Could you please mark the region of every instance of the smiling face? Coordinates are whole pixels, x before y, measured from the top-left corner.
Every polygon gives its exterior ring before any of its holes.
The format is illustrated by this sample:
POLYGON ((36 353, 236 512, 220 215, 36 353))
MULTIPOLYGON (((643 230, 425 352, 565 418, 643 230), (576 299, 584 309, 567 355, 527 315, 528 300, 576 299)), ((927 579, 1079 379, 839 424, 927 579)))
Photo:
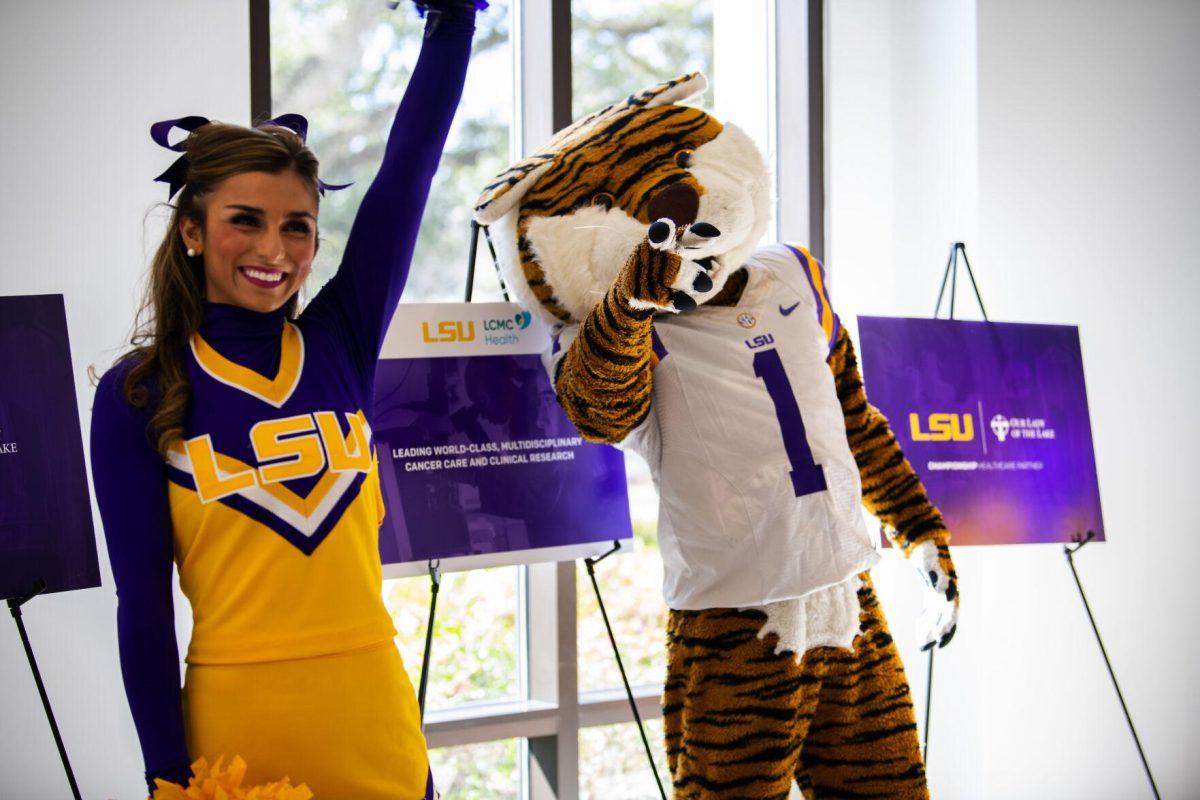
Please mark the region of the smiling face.
POLYGON ((190 219, 180 220, 180 232, 186 245, 204 258, 205 299, 262 312, 274 311, 283 305, 300 287, 310 273, 317 246, 317 200, 299 175, 290 169, 279 173, 249 172, 237 174, 221 182, 203 198, 205 219, 203 227, 190 219))

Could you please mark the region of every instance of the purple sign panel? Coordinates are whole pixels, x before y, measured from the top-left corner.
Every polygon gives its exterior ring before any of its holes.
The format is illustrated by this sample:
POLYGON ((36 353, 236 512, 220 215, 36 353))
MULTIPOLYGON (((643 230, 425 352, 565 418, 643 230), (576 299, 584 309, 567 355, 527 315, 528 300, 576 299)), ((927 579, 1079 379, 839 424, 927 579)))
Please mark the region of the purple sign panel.
POLYGON ((859 317, 860 345, 863 353, 864 380, 870 402, 884 413, 904 451, 947 521, 954 545, 1065 542, 1077 533, 1093 530, 1102 541, 1104 533, 1078 331, 1074 326, 859 317))
POLYGON ((0 599, 28 594, 38 579, 44 580, 50 593, 100 586, 97 556, 63 299, 61 295, 0 297, 0 599))
MULTIPOLYGON (((381 535, 381 552, 385 565, 412 563, 422 571, 429 559, 452 559, 449 568, 464 568, 578 557, 580 545, 596 553, 606 543, 632 537, 622 453, 612 448, 585 442, 561 410, 539 356, 530 353, 384 359, 377 365, 374 434, 378 449, 387 513, 381 535)), ((388 569, 388 575, 412 574, 404 569, 388 569)))

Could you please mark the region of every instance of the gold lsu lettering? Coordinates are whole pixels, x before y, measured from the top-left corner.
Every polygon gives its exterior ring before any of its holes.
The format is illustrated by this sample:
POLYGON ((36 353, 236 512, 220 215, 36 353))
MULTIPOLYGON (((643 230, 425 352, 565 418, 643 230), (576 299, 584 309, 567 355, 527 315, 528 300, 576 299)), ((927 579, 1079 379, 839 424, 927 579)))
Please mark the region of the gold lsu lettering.
POLYGON ((258 422, 250 429, 250 439, 258 467, 232 469, 228 466, 232 460, 215 452, 210 435, 206 434, 187 440, 184 446, 191 465, 196 488, 202 502, 209 502, 252 487, 318 475, 327 467, 332 472, 369 471, 372 461, 365 417, 361 411, 344 414, 351 430, 343 437, 336 413, 329 411, 318 412, 258 422), (217 464, 220 457, 225 466, 217 464))
POLYGON ((913 441, 927 441, 931 442, 950 441, 962 442, 974 440, 974 426, 972 414, 940 413, 935 413, 928 415, 928 430, 923 430, 920 415, 916 413, 909 413, 910 430, 913 441))
POLYGON ((431 335, 430 327, 428 322, 422 322, 422 328, 423 340, 428 343, 465 342, 475 341, 475 329, 473 320, 464 321, 442 321, 437 323, 436 335, 431 335))

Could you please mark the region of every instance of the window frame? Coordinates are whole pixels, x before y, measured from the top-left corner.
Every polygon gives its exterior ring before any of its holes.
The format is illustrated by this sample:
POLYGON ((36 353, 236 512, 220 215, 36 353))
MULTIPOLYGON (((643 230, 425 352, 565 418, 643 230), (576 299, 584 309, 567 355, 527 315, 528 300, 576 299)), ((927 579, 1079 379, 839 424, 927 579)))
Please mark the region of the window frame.
MULTIPOLYGON (((579 692, 577 660, 577 567, 574 561, 525 565, 518 570, 518 700, 467 704, 449 709, 429 710, 424 729, 430 749, 469 745, 516 738, 520 743, 522 800, 579 800, 579 730, 634 721, 623 686, 579 692)), ((766 7, 769 151, 775 155, 775 224, 779 239, 805 241, 818 257, 823 255, 825 237, 823 97, 823 0, 759 0, 766 7)), ((530 152, 571 121, 571 0, 513 0, 514 111, 509 153, 514 157, 530 152)), ((257 122, 271 117, 270 0, 249 0, 251 119, 257 122)), ((661 718, 661 684, 633 686, 638 712, 644 720, 661 718)))

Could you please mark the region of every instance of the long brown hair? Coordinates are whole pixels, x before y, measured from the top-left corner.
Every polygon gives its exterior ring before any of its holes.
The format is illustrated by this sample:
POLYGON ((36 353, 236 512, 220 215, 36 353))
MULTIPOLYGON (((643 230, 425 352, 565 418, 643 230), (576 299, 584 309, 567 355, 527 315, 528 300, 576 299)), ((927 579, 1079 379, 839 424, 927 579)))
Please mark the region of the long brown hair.
MULTIPOLYGON (((278 126, 247 127, 213 121, 196 129, 186 138, 187 177, 172 210, 169 225, 151 263, 149 278, 130 340, 132 348, 117 359, 117 364, 134 358, 135 364, 126 377, 122 393, 132 406, 143 408, 151 401, 146 379, 157 378, 159 400, 146 432, 164 458, 170 444, 181 437, 190 399, 190 386, 185 368, 184 349, 202 321, 205 287, 203 256, 189 256, 179 229, 181 219, 191 219, 204 231, 206 195, 228 178, 241 173, 256 171, 275 173, 293 169, 318 199, 318 160, 294 131, 278 126)), ((291 320, 298 312, 298 292, 285 302, 285 315, 291 320)))

